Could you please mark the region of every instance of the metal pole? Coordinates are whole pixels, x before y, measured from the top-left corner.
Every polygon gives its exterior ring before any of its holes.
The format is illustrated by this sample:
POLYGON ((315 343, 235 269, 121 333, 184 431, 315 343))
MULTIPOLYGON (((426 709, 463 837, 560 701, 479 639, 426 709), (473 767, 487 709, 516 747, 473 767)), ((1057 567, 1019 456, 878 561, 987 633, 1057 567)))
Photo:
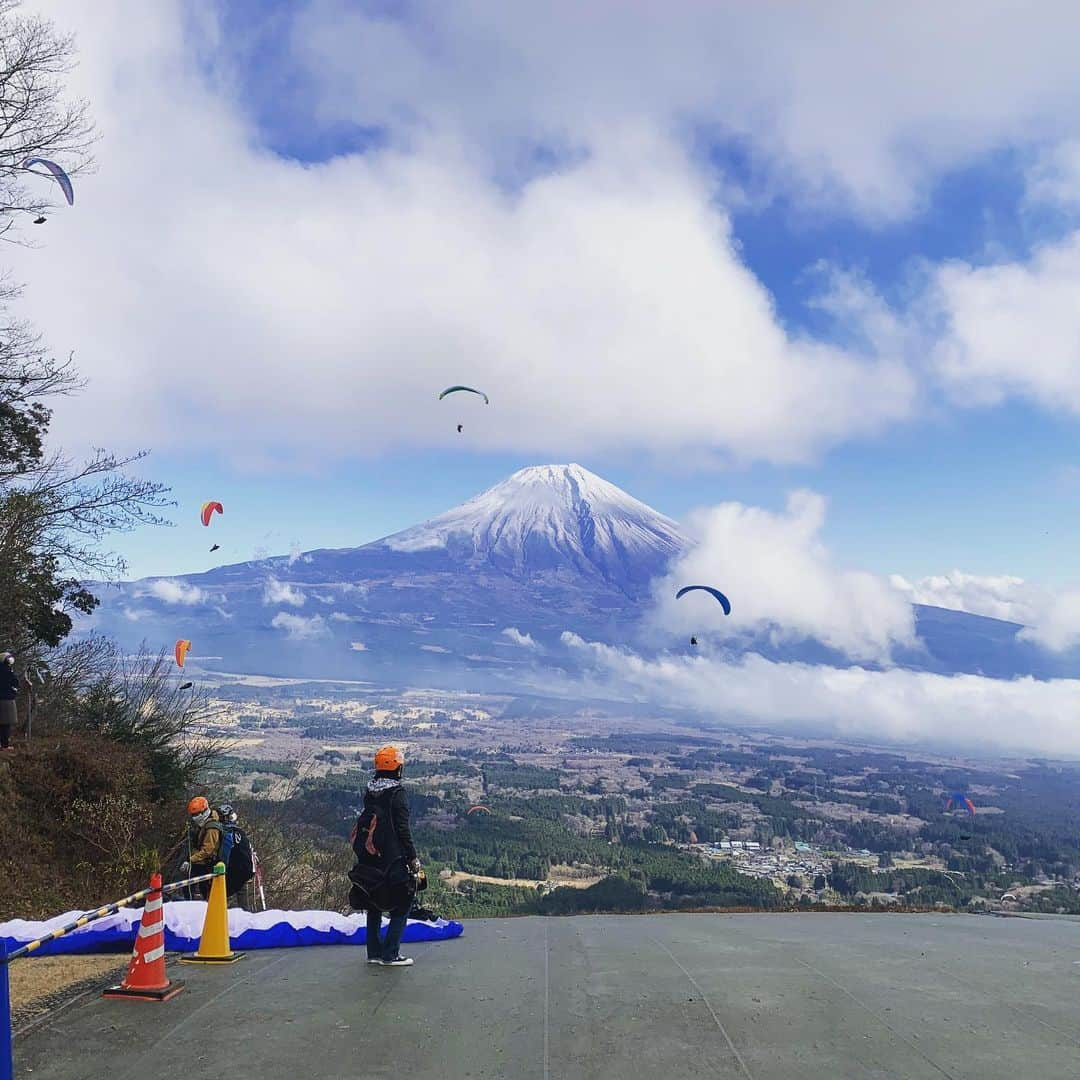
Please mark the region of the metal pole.
POLYGON ((0 939, 0 1080, 14 1080, 14 1074, 9 981, 6 944, 0 939))

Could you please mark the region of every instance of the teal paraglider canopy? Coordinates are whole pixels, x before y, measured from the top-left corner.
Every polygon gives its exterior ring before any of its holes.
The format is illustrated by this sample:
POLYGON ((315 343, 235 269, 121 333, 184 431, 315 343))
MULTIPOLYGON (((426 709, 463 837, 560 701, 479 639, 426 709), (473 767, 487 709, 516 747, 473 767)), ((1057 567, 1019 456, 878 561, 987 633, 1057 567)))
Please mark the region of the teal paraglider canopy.
POLYGON ((462 385, 455 385, 449 387, 440 393, 438 397, 440 401, 451 394, 459 392, 467 392, 475 394, 483 398, 486 405, 490 403, 488 395, 482 391, 474 388, 462 385))
POLYGON ((713 587, 702 585, 692 585, 681 588, 676 594, 676 599, 679 599, 688 593, 695 591, 703 591, 708 593, 714 597, 720 604, 726 616, 731 614, 731 604, 727 597, 721 592, 713 587))

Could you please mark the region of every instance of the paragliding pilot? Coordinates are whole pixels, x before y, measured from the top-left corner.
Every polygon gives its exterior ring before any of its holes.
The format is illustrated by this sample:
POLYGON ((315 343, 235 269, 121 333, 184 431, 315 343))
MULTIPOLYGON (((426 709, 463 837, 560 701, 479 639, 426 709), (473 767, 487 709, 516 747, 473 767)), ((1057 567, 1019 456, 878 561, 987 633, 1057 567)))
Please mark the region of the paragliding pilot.
MULTIPOLYGON (((211 808, 207 799, 202 796, 196 796, 189 801, 187 808, 189 819, 188 842, 188 858, 180 867, 181 878, 209 873, 220 858, 223 833, 218 814, 211 808)), ((209 899, 210 882, 203 882, 198 885, 203 900, 209 899)))
POLYGON ((367 910, 367 958, 369 964, 396 967, 410 966, 413 961, 400 955, 399 946, 422 872, 411 834, 408 802, 402 783, 404 754, 395 746, 384 746, 377 751, 374 758, 375 774, 365 790, 363 809, 354 827, 351 839, 357 862, 349 876, 353 884, 349 899, 353 908, 367 910), (389 914, 389 923, 384 938, 380 939, 382 912, 389 914))

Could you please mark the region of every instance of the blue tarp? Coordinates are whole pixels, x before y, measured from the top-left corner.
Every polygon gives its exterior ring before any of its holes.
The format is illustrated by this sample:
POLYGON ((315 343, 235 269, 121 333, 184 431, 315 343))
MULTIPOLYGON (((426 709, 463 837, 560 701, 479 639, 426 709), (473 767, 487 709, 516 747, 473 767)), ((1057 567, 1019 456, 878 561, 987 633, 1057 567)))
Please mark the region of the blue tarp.
MULTIPOLYGON (((272 911, 251 913, 238 909, 229 909, 230 940, 233 949, 244 950, 322 945, 363 945, 366 941, 366 916, 362 914, 344 915, 319 911, 272 911)), ((124 910, 44 945, 33 955, 50 955, 118 951, 127 951, 133 947, 141 912, 124 910)), ((164 903, 166 949, 180 951, 196 951, 207 906, 202 901, 175 901, 164 903)), ((0 937, 9 952, 75 920, 82 913, 70 912, 44 922, 13 921, 0 924, 0 937)), ((409 920, 403 938, 405 942, 448 940, 464 933, 461 922, 441 920, 434 922, 409 920)))

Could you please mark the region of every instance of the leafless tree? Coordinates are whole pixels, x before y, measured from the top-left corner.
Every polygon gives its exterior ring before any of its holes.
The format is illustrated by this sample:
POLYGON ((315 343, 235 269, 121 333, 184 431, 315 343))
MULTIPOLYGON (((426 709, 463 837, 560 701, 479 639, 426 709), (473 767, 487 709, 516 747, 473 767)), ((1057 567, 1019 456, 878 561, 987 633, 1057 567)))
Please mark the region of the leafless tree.
POLYGON ((60 33, 48 19, 23 12, 20 0, 0 0, 0 237, 14 239, 19 223, 41 215, 52 205, 50 197, 57 189, 48 174, 42 179, 23 163, 29 158, 40 157, 58 162, 71 177, 92 167, 90 152, 95 136, 86 101, 69 99, 66 80, 75 66, 74 38, 60 33))

